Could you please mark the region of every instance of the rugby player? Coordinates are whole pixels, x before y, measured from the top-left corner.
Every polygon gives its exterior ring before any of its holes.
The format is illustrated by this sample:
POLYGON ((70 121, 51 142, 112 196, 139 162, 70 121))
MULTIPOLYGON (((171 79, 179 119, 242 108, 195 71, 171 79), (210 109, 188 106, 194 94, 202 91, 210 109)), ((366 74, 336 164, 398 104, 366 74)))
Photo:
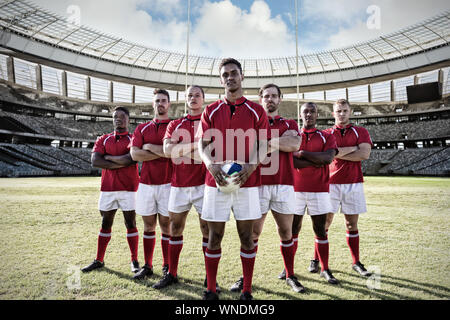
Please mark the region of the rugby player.
POLYGON ((136 227, 135 214, 135 197, 139 179, 139 175, 137 163, 133 161, 130 155, 130 147, 131 135, 128 131, 129 121, 129 109, 119 106, 114 109, 113 118, 114 132, 103 135, 96 140, 91 157, 91 162, 93 167, 102 168, 101 185, 101 191, 98 206, 102 219, 101 228, 98 236, 97 251, 96 259, 89 265, 82 269, 83 272, 88 272, 100 268, 104 266, 104 256, 109 242, 111 238, 111 231, 116 211, 120 208, 122 210, 127 230, 127 239, 131 254, 131 269, 133 273, 139 271, 138 254, 138 231, 136 227))
POLYGON ((353 125, 350 121, 351 107, 348 101, 344 99, 339 99, 333 106, 333 115, 335 119, 335 125, 325 131, 335 136, 339 152, 333 161, 330 166, 330 191, 332 210, 327 219, 327 230, 331 224, 335 213, 339 211, 344 214, 346 229, 346 236, 347 242, 352 258, 352 269, 362 276, 368 277, 371 275, 360 261, 359 253, 359 240, 358 221, 359 215, 366 212, 366 202, 363 187, 363 175, 361 165, 361 161, 369 159, 373 144, 368 131, 362 127, 353 125))
POLYGON ((205 264, 207 276, 207 289, 204 294, 203 299, 207 300, 218 299, 216 288, 216 280, 218 267, 221 255, 221 244, 225 229, 225 225, 230 216, 230 210, 233 210, 241 246, 240 254, 243 271, 243 288, 240 296, 240 300, 251 300, 252 282, 256 251, 252 238, 254 220, 261 218, 261 212, 259 202, 259 187, 261 183, 258 150, 262 149, 266 154, 268 130, 268 120, 267 115, 262 106, 246 99, 243 95, 242 82, 244 78, 241 65, 236 59, 227 58, 222 60, 219 66, 220 81, 225 90, 224 100, 219 100, 207 106, 201 116, 201 124, 197 133, 199 140, 199 153, 207 169, 202 214, 202 218, 208 222, 209 232, 209 239, 205 254, 205 264), (240 185, 240 188, 232 193, 222 193, 217 186, 225 186, 229 183, 226 181, 227 175, 222 171, 223 161, 231 161, 240 163, 243 169, 234 177, 234 182, 240 185))
POLYGON ((172 164, 170 159, 166 157, 163 151, 163 138, 170 120, 168 115, 168 111, 170 107, 170 97, 168 91, 161 89, 155 89, 153 101, 154 117, 151 121, 138 125, 135 130, 132 141, 130 153, 133 160, 142 162, 142 165, 139 184, 136 196, 136 213, 142 216, 144 224, 143 246, 144 252, 145 264, 134 277, 136 279, 142 279, 153 274, 153 256, 156 240, 156 234, 155 230, 158 221, 161 233, 161 243, 163 259, 162 265, 163 265, 162 271, 165 275, 168 271, 169 260, 168 252, 170 233, 169 217, 168 210, 168 204, 170 189, 170 184, 172 177, 172 164))
MULTIPOLYGON (((299 150, 301 142, 298 126, 296 121, 280 117, 279 112, 279 108, 282 101, 281 89, 276 84, 267 84, 259 89, 259 101, 267 113, 270 127, 270 138, 268 150, 270 155, 269 160, 273 159, 269 164, 263 161, 261 174, 262 184, 259 188, 259 192, 262 216, 261 218, 255 221, 253 228, 253 239, 256 249, 258 248, 258 238, 262 232, 265 219, 269 210, 271 210, 277 226, 280 239, 280 248, 285 268, 287 275, 285 276, 287 284, 296 292, 304 292, 305 289, 294 275, 294 243, 292 237, 292 228, 295 197, 293 188, 294 180, 293 174, 294 172, 292 152, 299 150), (270 168, 276 172, 269 172, 265 174, 264 171, 270 168)), ((242 276, 230 289, 232 292, 242 290, 243 282, 242 276)))
POLYGON ((302 222, 306 209, 311 218, 315 235, 315 247, 321 266, 321 271, 320 276, 325 278, 331 284, 337 284, 338 282, 329 269, 328 263, 329 255, 329 244, 326 229, 327 214, 332 211, 329 190, 329 166, 337 152, 337 147, 335 139, 332 134, 316 129, 316 122, 318 115, 318 110, 316 104, 309 102, 301 105, 301 116, 303 124, 301 132, 302 138, 302 143, 299 151, 294 154, 294 167, 296 168, 294 176, 295 202, 296 207, 293 225, 293 235, 296 244, 294 250, 298 248, 298 234, 301 228, 302 222))

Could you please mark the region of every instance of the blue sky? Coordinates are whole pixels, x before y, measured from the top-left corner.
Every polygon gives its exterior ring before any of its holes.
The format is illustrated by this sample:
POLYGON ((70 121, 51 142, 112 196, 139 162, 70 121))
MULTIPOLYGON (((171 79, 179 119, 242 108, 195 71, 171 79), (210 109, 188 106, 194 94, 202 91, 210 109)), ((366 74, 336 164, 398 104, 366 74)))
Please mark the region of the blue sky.
MULTIPOLYGON (((191 19, 190 50, 191 54, 216 57, 233 56, 237 58, 295 56, 295 0, 191 0, 191 19)), ((371 39, 392 32, 450 9, 450 2, 446 0, 307 0, 298 0, 299 28, 299 43, 300 53, 306 53, 332 49, 371 39)), ((79 7, 81 24, 143 45, 181 52, 185 51, 186 43, 187 0, 34 0, 38 5, 66 17, 72 13, 66 11, 70 5, 79 7)))

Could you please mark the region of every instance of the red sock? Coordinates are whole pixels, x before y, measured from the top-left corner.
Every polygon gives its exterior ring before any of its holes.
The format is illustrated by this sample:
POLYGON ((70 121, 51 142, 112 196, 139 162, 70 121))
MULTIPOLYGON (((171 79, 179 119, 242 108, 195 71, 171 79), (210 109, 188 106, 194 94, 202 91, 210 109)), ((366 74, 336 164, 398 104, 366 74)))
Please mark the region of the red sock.
POLYGON ((321 271, 328 270, 329 248, 329 244, 328 239, 326 236, 325 238, 315 237, 315 250, 318 254, 318 257, 322 268, 321 271))
POLYGON ((293 257, 295 256, 298 246, 298 234, 293 234, 293 239, 292 237, 294 245, 293 246, 293 257))
MULTIPOLYGON (((314 260, 319 260, 319 256, 317 251, 315 248, 314 253, 314 260)), ((328 229, 326 229, 326 233, 328 237, 328 229)))
POLYGON ((168 253, 169 251, 169 273, 174 276, 177 276, 177 270, 178 266, 179 258, 183 245, 183 235, 176 237, 170 237, 169 244, 168 253))
POLYGON ((144 255, 145 262, 148 266, 152 267, 152 262, 155 245, 156 239, 155 231, 151 232, 146 232, 144 231, 143 239, 143 243, 144 255))
POLYGON ((212 292, 216 292, 216 282, 218 267, 221 256, 221 249, 213 250, 206 248, 205 253, 205 264, 207 279, 207 290, 212 292))
POLYGON ((133 261, 138 260, 138 249, 139 237, 138 230, 137 228, 133 228, 131 229, 127 229, 127 240, 130 250, 131 256, 131 260, 133 261))
POLYGON ((290 276, 294 274, 294 250, 293 252, 294 247, 294 243, 292 239, 291 240, 285 241, 281 241, 280 243, 280 247, 286 273, 286 277, 288 278, 290 276))
POLYGON ((163 260, 163 266, 168 265, 169 265, 169 257, 168 253, 169 245, 170 235, 165 234, 161 234, 161 244, 163 260))
POLYGON ((242 292, 247 292, 251 293, 252 291, 252 281, 254 266, 256 255, 256 249, 254 248, 251 250, 246 250, 242 248, 241 249, 240 253, 243 272, 243 287, 242 292))
POLYGON ((111 229, 101 229, 98 236, 97 254, 96 259, 98 261, 103 262, 107 246, 111 238, 111 229))
POLYGON ((347 243, 350 249, 351 257, 352 255, 353 264, 359 262, 359 235, 358 230, 352 231, 348 231, 348 229, 346 233, 347 243))

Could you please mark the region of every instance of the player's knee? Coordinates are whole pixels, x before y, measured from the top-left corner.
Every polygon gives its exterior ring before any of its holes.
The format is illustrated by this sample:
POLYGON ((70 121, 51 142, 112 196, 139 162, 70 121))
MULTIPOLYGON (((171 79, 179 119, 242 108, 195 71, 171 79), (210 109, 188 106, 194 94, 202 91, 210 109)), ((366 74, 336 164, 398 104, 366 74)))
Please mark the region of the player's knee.
POLYGON ((220 248, 222 239, 223 237, 223 233, 215 231, 211 231, 210 229, 209 235, 208 248, 212 249, 216 249, 220 248))
POLYGON ((358 228, 357 223, 347 222, 346 223, 346 229, 349 231, 354 231, 358 230, 358 228))
POLYGON ((144 231, 146 232, 150 232, 155 231, 156 227, 156 220, 154 219, 143 219, 144 225, 144 231))
POLYGON ((320 215, 317 215, 311 216, 313 224, 313 229, 316 236, 321 238, 325 238, 326 236, 326 220, 327 216, 324 214, 320 215))
POLYGON ((124 222, 127 229, 131 229, 136 228, 136 223, 135 219, 129 218, 125 218, 124 222))
POLYGON ((260 229, 253 229, 252 235, 252 239, 258 239, 260 236, 262 232, 262 230, 260 229))
POLYGON ((112 221, 102 221, 102 223, 101 228, 105 230, 107 229, 111 229, 113 224, 112 221))
POLYGON ((102 229, 111 229, 113 224, 114 217, 112 216, 107 215, 103 215, 102 222, 102 229))
POLYGON ((253 248, 254 244, 254 243, 253 239, 257 239, 253 237, 253 232, 240 232, 239 235, 240 240, 241 244, 242 247, 247 250, 251 250, 253 248))
POLYGON ((200 232, 201 230, 202 237, 207 238, 209 238, 209 231, 208 227, 200 226, 200 232))
POLYGON ((325 227, 320 227, 318 228, 314 228, 314 232, 317 237, 322 238, 326 238, 327 236, 326 232, 325 227))
POLYGON ((125 221, 125 227, 128 229, 132 229, 136 228, 136 223, 131 221, 125 221))
POLYGON ((279 235, 281 240, 284 241, 290 240, 292 237, 292 228, 286 227, 279 227, 278 230, 279 235))
POLYGON ((171 235, 174 236, 178 236, 182 235, 184 228, 184 224, 179 222, 174 222, 170 224, 171 235))
POLYGON ((204 224, 200 224, 200 229, 203 237, 208 238, 209 236, 209 229, 207 224, 206 223, 204 224))

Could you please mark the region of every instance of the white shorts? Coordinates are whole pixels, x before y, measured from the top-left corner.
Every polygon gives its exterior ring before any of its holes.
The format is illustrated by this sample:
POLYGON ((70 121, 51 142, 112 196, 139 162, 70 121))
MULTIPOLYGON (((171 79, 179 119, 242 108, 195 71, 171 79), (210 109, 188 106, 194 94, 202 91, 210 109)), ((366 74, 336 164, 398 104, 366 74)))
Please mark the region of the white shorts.
POLYGON ((222 222, 228 221, 230 216, 230 210, 233 210, 235 220, 255 220, 262 217, 259 201, 259 187, 254 187, 240 188, 234 192, 228 194, 221 192, 216 187, 205 186, 203 209, 201 217, 202 219, 207 221, 222 222))
POLYGON ((148 216, 153 215, 158 213, 164 216, 169 217, 168 210, 168 204, 170 192, 171 184, 155 185, 150 185, 139 183, 138 189, 136 195, 136 213, 142 216, 148 216))
POLYGON ((259 192, 261 212, 263 214, 267 213, 270 210, 276 211, 277 213, 286 214, 294 214, 295 205, 295 194, 294 189, 292 185, 263 185, 259 187, 259 192))
POLYGON ((204 184, 199 186, 185 187, 176 187, 172 186, 170 190, 169 202, 168 207, 168 211, 174 213, 179 213, 189 211, 193 205, 196 209, 197 213, 201 215, 203 203, 204 189, 204 184))
POLYGON ((101 211, 107 211, 116 210, 120 208, 123 211, 131 211, 135 210, 136 204, 136 192, 126 191, 113 191, 109 192, 101 192, 99 197, 98 208, 101 211))
POLYGON ((306 208, 310 216, 317 215, 321 215, 325 214, 330 213, 332 208, 330 198, 330 194, 327 192, 295 192, 295 209, 294 214, 299 215, 304 215, 306 208))
POLYGON ((344 214, 352 215, 353 214, 361 214, 367 211, 366 207, 366 203, 363 186, 363 183, 355 183, 353 184, 330 184, 330 193, 332 208, 331 212, 336 213, 339 211, 339 207, 341 208, 340 212, 344 214))

